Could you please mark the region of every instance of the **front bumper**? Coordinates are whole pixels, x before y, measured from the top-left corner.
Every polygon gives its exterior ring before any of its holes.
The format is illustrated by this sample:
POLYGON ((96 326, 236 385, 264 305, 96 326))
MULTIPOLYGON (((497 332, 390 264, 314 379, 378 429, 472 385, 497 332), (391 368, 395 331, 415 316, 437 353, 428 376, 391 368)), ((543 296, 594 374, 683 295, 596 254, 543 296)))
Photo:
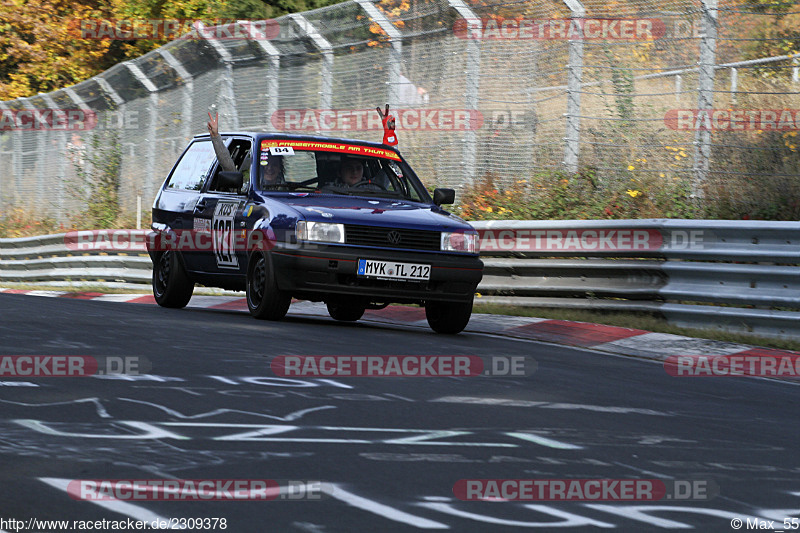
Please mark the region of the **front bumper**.
POLYGON ((373 302, 390 303, 419 303, 425 301, 440 301, 463 302, 471 301, 478 284, 482 280, 483 263, 478 257, 453 254, 415 252, 317 245, 312 249, 275 249, 272 253, 273 266, 279 287, 299 297, 312 300, 325 300, 328 294, 359 296, 366 298, 373 302), (386 280, 356 276, 359 259, 425 264, 432 265, 430 279, 425 281, 386 280))

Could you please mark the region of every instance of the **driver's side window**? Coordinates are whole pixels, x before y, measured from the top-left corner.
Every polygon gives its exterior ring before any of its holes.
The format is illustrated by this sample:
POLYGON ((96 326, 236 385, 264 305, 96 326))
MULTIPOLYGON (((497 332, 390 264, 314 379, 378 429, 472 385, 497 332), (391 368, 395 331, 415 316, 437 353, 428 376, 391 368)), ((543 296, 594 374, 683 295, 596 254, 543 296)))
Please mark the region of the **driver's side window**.
POLYGON ((219 174, 222 170, 221 165, 217 164, 209 187, 209 191, 228 193, 246 194, 249 189, 250 181, 250 173, 252 158, 252 146, 250 140, 240 139, 233 139, 228 146, 228 149, 235 166, 243 175, 243 184, 241 189, 237 190, 229 189, 218 186, 219 180, 219 174))

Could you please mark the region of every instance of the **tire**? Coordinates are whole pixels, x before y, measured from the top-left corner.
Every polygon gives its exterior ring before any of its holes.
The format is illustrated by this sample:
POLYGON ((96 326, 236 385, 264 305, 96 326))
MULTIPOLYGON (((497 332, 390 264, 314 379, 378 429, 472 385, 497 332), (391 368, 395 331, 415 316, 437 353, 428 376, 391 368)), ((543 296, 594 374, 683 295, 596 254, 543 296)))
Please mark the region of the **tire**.
POLYGON ((154 297, 159 306, 170 308, 184 308, 190 300, 194 289, 194 284, 187 275, 175 251, 165 251, 159 255, 153 266, 152 284, 154 297))
POLYGON ((456 334, 462 331, 467 325, 470 319, 473 305, 472 301, 464 303, 460 302, 427 302, 425 306, 426 317, 429 325, 435 332, 445 334, 456 334))
POLYGON ((361 302, 357 300, 349 302, 335 300, 327 302, 327 308, 331 317, 338 321, 354 322, 359 320, 363 315, 365 311, 365 305, 361 302))
POLYGON ((261 251, 252 254, 248 263, 246 285, 246 298, 250 314, 256 318, 276 321, 284 318, 291 303, 291 294, 278 288, 273 269, 270 256, 261 251))

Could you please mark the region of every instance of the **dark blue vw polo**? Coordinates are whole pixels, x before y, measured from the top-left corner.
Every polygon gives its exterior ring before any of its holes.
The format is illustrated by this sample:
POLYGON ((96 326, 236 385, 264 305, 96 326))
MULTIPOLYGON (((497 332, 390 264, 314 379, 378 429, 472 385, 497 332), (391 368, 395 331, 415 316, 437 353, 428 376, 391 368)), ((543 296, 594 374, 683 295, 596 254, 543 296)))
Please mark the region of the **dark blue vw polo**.
POLYGON ((164 307, 182 308, 189 302, 195 284, 245 291, 249 312, 259 319, 282 320, 293 298, 325 302, 332 318, 344 321, 357 321, 367 309, 380 309, 392 303, 423 305, 430 328, 441 333, 462 332, 470 318, 475 290, 482 277, 483 265, 478 256, 478 234, 469 224, 440 207, 454 201, 453 189, 436 189, 432 197, 396 149, 382 144, 324 137, 255 133, 230 133, 221 135, 238 171, 222 171, 208 134, 195 137, 173 167, 153 204, 153 223, 148 245, 153 265, 153 289, 156 301, 164 307))

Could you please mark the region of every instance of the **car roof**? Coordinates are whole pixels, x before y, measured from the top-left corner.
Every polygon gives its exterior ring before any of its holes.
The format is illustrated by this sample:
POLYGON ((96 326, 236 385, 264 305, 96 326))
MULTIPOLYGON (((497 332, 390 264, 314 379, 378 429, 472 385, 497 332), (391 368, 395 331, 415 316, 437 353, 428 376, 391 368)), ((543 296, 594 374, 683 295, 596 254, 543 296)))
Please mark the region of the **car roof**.
MULTIPOLYGON (((229 131, 227 132, 221 132, 219 136, 242 136, 253 137, 259 140, 268 139, 283 139, 307 141, 347 143, 386 149, 390 149, 400 154, 396 147, 377 142, 368 141, 357 139, 335 137, 316 135, 295 134, 276 132, 271 133, 252 131, 229 131)), ((208 133, 194 135, 194 139, 209 137, 208 133)))

